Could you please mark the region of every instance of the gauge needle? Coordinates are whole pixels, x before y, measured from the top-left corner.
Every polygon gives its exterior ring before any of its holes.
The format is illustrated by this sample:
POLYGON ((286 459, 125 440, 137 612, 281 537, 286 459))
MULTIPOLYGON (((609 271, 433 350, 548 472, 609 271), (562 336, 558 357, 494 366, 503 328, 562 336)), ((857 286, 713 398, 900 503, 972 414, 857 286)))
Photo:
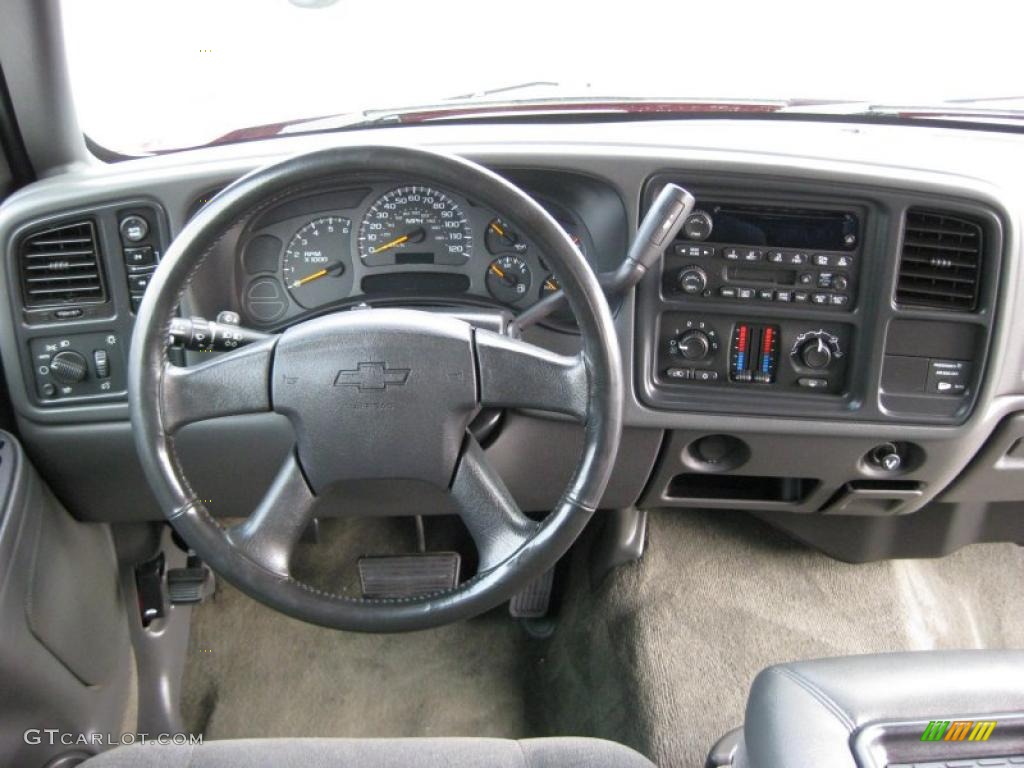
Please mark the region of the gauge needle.
POLYGON ((419 242, 425 237, 425 233, 422 227, 411 231, 381 245, 370 248, 368 253, 376 254, 403 244, 407 242, 419 242))
POLYGON ((520 282, 515 275, 511 276, 496 264, 492 264, 489 269, 500 278, 511 285, 516 285, 520 282))
POLYGON ((340 261, 328 265, 318 271, 291 283, 290 288, 297 288, 313 281, 329 275, 335 273, 339 275, 344 272, 344 264, 340 261))
POLYGON ((506 235, 505 231, 496 221, 492 221, 490 225, 491 228, 495 233, 504 238, 506 235))
POLYGON ((545 281, 545 287, 551 290, 558 290, 558 286, 553 279, 549 279, 545 281))

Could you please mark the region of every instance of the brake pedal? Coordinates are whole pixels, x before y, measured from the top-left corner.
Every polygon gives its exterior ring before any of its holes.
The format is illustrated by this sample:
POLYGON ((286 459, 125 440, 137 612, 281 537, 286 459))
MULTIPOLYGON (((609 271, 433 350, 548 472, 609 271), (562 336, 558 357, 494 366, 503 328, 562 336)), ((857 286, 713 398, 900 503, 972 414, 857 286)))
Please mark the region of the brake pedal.
POLYGON ((368 599, 381 598, 400 598, 415 597, 452 589, 458 585, 461 562, 460 554, 453 552, 434 552, 420 554, 393 556, 369 556, 358 559, 358 568, 363 596, 368 599))
POLYGON ((211 580, 212 573, 210 569, 196 558, 189 557, 188 567, 169 569, 166 574, 166 580, 169 600, 173 604, 191 604, 200 603, 208 594, 207 585, 211 580))

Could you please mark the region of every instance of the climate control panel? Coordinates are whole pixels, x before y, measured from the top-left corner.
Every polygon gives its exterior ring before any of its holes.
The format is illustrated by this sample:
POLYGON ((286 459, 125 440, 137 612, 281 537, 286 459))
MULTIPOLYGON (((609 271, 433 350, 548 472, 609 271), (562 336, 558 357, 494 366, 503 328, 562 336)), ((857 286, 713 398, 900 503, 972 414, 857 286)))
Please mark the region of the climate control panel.
POLYGON ((806 320, 763 319, 682 312, 666 312, 661 317, 655 378, 658 383, 672 387, 690 385, 730 387, 750 390, 842 394, 847 388, 849 350, 852 342, 852 327, 842 323, 818 323, 806 320))

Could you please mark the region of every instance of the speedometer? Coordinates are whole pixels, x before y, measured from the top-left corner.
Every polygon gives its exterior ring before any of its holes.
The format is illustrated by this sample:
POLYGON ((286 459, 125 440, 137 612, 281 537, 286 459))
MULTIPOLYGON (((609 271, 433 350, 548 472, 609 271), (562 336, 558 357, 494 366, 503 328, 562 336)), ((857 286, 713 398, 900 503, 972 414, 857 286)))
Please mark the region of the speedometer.
POLYGON ((358 237, 360 257, 367 266, 419 264, 463 265, 471 255, 473 237, 470 225, 459 205, 447 195, 435 189, 419 185, 400 187, 384 194, 368 210, 361 224, 358 237))

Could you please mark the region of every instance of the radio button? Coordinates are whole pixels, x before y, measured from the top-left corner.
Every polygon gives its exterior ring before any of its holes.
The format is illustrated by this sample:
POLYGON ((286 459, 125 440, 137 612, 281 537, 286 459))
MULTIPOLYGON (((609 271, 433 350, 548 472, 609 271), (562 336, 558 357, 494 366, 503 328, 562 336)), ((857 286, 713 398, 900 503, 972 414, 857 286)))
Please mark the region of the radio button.
POLYGON ((678 284, 680 289, 685 293, 691 295, 697 295, 703 292, 707 285, 708 280, 706 272, 701 268, 695 265, 688 265, 681 270, 678 276, 678 284))
POLYGON ((727 248, 723 249, 722 255, 724 259, 735 261, 740 259, 740 254, 738 249, 733 247, 734 248, 727 248))
POLYGON ((679 244, 674 245, 674 252, 676 255, 693 257, 709 257, 715 255, 715 247, 706 246, 679 244))
POLYGON ((765 301, 772 301, 774 298, 774 291, 771 289, 762 289, 758 291, 758 299, 765 301))
POLYGON ((764 254, 761 250, 755 249, 747 250, 743 255, 743 261, 752 262, 762 261, 764 258, 764 254))
POLYGON ((709 214, 700 210, 692 212, 686 220, 683 226, 683 232, 688 239, 695 240, 704 240, 709 237, 713 229, 713 220, 709 214))
POLYGON ((807 263, 808 259, 807 254, 801 253, 793 253, 788 255, 788 262, 793 265, 802 265, 807 263))
POLYGON ((848 288, 849 284, 848 279, 846 275, 838 274, 833 279, 833 287, 838 290, 844 291, 848 288))
POLYGON ((775 296, 775 300, 779 302, 786 303, 790 303, 792 300, 792 293, 789 291, 776 291, 775 296))
POLYGON ((737 298, 744 300, 748 300, 753 298, 754 293, 753 289, 747 288, 737 288, 737 298))
POLYGON ((737 297, 737 289, 733 287, 721 287, 719 290, 719 295, 723 298, 733 299, 737 297))
POLYGON ((807 291, 801 291, 797 290, 799 291, 794 291, 793 296, 794 303, 808 303, 810 296, 807 291))
POLYGON ((845 294, 832 294, 830 298, 830 304, 834 306, 847 306, 849 302, 849 296, 845 294))
POLYGON ((848 255, 838 255, 835 260, 835 266, 840 267, 848 267, 852 266, 853 262, 853 257, 848 255))
POLYGON ((830 288, 833 284, 833 274, 830 272, 823 272, 818 274, 817 285, 821 288, 830 288))
POLYGON ((815 275, 812 273, 801 273, 798 278, 798 283, 801 285, 811 286, 815 284, 815 275))
POLYGON ((816 254, 814 257, 813 263, 818 266, 830 266, 830 260, 829 255, 825 254, 816 254))
POLYGON ((779 263, 784 263, 785 257, 784 253, 780 251, 769 251, 767 255, 767 260, 772 263, 781 264, 779 263))
POLYGON ((829 303, 829 293, 817 292, 812 295, 812 303, 819 305, 825 305, 829 303))

